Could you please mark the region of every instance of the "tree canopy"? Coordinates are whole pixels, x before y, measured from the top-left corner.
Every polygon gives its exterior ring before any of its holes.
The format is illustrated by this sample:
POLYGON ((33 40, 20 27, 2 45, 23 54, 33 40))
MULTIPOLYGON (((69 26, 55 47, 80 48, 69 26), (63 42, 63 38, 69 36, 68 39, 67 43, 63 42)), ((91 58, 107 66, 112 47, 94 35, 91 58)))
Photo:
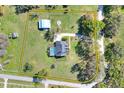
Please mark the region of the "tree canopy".
POLYGON ((113 38, 111 37, 116 36, 117 33, 120 26, 122 15, 118 14, 114 14, 116 15, 107 15, 103 21, 105 24, 105 26, 103 30, 104 32, 104 37, 109 38, 113 38))
POLYGON ((31 64, 27 63, 26 62, 23 68, 23 71, 26 72, 27 72, 30 71, 28 72, 32 71, 33 67, 31 64))
POLYGON ((82 34, 88 36, 90 36, 90 33, 93 33, 94 31, 98 31, 97 32, 103 29, 105 25, 104 22, 100 21, 96 19, 94 19, 90 16, 89 15, 85 15, 81 17, 78 21, 79 28, 79 32, 77 33, 82 34))
POLYGON ((16 12, 14 13, 19 14, 29 12, 30 10, 39 8, 39 6, 37 5, 33 6, 35 5, 16 5, 15 8, 16 12))
POLYGON ((119 8, 121 8, 121 6, 115 5, 104 5, 103 8, 104 16, 106 16, 113 12, 118 12, 119 8))
POLYGON ((110 43, 105 47, 105 51, 104 55, 107 62, 114 62, 118 60, 122 57, 123 52, 121 47, 118 45, 114 43, 110 43))
POLYGON ((79 41, 76 47, 75 46, 76 52, 80 58, 85 59, 85 60, 89 58, 90 49, 88 48, 90 48, 88 44, 89 43, 87 43, 84 41, 85 42, 79 41))

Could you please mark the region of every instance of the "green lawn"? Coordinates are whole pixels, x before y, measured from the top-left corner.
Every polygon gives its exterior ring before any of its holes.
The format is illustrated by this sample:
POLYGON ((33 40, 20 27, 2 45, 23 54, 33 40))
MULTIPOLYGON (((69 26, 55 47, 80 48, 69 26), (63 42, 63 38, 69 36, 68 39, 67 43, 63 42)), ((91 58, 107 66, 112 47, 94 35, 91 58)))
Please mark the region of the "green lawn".
MULTIPOLYGON (((70 56, 70 60, 68 57, 57 59, 53 57, 48 57, 47 52, 47 50, 48 46, 53 44, 53 42, 46 41, 44 38, 44 34, 47 32, 39 31, 38 32, 37 27, 36 25, 37 21, 29 21, 29 29, 26 40, 26 46, 24 56, 24 62, 28 62, 32 64, 34 69, 32 72, 33 73, 35 73, 43 69, 44 68, 48 70, 48 75, 51 77, 59 77, 59 78, 63 77, 69 79, 76 79, 75 75, 71 74, 70 72, 72 65, 74 65, 77 61, 78 58, 75 58, 76 53, 74 56, 75 59, 72 59, 70 56), (55 69, 50 69, 50 68, 52 64, 55 64, 55 69)), ((72 50, 71 52, 74 54, 76 52, 72 50)))
MULTIPOLYGON (((122 18, 121 24, 119 30, 119 32, 116 39, 117 39, 117 44, 118 42, 123 49, 124 51, 124 16, 122 18)), ((122 60, 123 62, 124 58, 124 56, 122 60)), ((122 13, 124 14, 124 12, 122 13)))
MULTIPOLYGON (((71 67, 76 63, 79 62, 79 58, 77 56, 75 52, 75 48, 77 41, 74 40, 74 38, 72 38, 71 43, 71 49, 69 54, 67 57, 59 59, 57 59, 50 57, 47 56, 47 52, 46 52, 49 45, 53 44, 53 42, 49 42, 44 39, 44 37, 45 31, 40 31, 37 29, 37 25, 38 19, 34 20, 31 20, 27 21, 26 16, 27 18, 26 13, 18 15, 17 15, 14 13, 15 11, 13 7, 12 6, 9 6, 5 7, 5 13, 3 17, 0 17, 0 21, 2 29, 0 29, 0 32, 3 33, 8 34, 11 32, 18 32, 19 34, 19 38, 14 40, 9 40, 9 46, 7 49, 8 51, 6 55, 2 58, 0 58, 0 62, 2 63, 6 60, 10 60, 10 62, 9 64, 5 66, 5 70, 10 71, 5 73, 10 74, 11 70, 12 72, 16 72, 15 74, 21 75, 22 71, 22 67, 20 70, 19 68, 23 66, 26 62, 28 62, 33 65, 33 71, 28 73, 23 73, 23 75, 27 76, 31 76, 35 73, 43 69, 44 68, 48 70, 48 75, 51 77, 56 77, 60 78, 71 79, 76 80, 76 74, 73 74, 69 71, 71 71, 71 67), (50 68, 52 64, 55 64, 55 68, 53 69, 50 68), (12 58, 11 59, 7 56, 12 56, 12 58)), ((63 32, 74 33, 78 32, 78 27, 77 20, 84 14, 82 13, 66 13, 68 14, 60 13, 38 13, 40 19, 41 18, 47 18, 51 19, 52 24, 52 28, 51 31, 57 31, 57 23, 56 25, 57 20, 60 20, 62 22, 60 31, 63 32), (74 26, 73 28, 71 27, 74 26)), ((95 11, 97 10, 97 6, 70 6, 69 8, 73 10, 80 10, 91 11, 95 11)))
POLYGON ((5 70, 17 72, 19 71, 19 67, 20 63, 19 63, 21 51, 20 50, 22 46, 23 34, 25 30, 24 30, 25 28, 26 14, 18 15, 15 14, 15 11, 13 7, 11 6, 7 7, 9 6, 4 6, 4 16, 2 17, 0 17, 0 21, 1 25, 0 33, 3 33, 7 35, 12 32, 18 32, 19 34, 19 38, 14 40, 10 39, 9 40, 9 46, 7 48, 7 54, 2 58, 0 58, 0 62, 2 63, 7 60, 8 60, 11 62, 3 68, 7 69, 5 70), (11 59, 10 57, 11 55, 11 59))
MULTIPOLYGON (((27 87, 34 88, 35 87, 33 83, 34 82, 28 82, 20 81, 12 80, 8 80, 8 88, 27 88, 25 87, 29 88, 27 87), (16 86, 16 84, 17 84, 17 85, 16 86)), ((44 88, 44 85, 43 84, 39 84, 38 87, 40 88, 44 88)))

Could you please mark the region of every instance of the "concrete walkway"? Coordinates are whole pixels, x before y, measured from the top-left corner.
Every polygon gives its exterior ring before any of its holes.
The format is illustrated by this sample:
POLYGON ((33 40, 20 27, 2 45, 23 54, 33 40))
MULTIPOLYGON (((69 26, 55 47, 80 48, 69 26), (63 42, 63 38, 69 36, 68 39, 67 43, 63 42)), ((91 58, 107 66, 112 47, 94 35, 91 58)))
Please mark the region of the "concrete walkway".
POLYGON ((63 37, 67 37, 65 36, 72 37, 76 37, 76 34, 74 33, 58 33, 60 34, 55 34, 54 37, 54 42, 59 41, 61 41, 63 37))

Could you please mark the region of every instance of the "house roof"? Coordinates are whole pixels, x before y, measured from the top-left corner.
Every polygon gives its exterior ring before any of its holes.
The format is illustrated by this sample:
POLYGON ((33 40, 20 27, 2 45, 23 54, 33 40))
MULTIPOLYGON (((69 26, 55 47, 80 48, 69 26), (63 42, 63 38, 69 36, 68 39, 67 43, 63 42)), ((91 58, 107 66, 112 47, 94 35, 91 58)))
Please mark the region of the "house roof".
POLYGON ((51 21, 47 19, 41 19, 43 20, 39 20, 38 25, 39 29, 46 29, 51 28, 51 21))
POLYGON ((49 55, 51 56, 55 56, 55 47, 50 47, 50 51, 49 55))
POLYGON ((55 56, 59 57, 62 56, 66 56, 68 51, 68 44, 64 41, 56 41, 55 44, 55 56))

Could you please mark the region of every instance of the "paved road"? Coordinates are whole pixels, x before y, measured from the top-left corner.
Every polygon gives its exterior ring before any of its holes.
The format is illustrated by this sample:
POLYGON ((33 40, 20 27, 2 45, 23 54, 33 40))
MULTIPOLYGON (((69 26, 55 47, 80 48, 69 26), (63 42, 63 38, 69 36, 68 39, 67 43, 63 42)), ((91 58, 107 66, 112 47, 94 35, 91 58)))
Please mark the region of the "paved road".
POLYGON ((98 8, 98 20, 100 20, 100 21, 104 19, 103 12, 103 5, 99 5, 98 8))
MULTIPOLYGON (((90 84, 86 84, 74 83, 67 82, 61 81, 51 80, 45 79, 47 80, 42 80, 44 81, 40 82, 48 86, 49 84, 56 85, 61 85, 70 87, 74 87, 81 88, 81 87, 86 88, 90 88, 96 84, 98 83, 96 82, 94 82, 90 84)), ((0 74, 0 78, 5 78, 15 80, 23 81, 32 82, 33 80, 33 78, 29 77, 25 77, 12 75, 0 74)))

